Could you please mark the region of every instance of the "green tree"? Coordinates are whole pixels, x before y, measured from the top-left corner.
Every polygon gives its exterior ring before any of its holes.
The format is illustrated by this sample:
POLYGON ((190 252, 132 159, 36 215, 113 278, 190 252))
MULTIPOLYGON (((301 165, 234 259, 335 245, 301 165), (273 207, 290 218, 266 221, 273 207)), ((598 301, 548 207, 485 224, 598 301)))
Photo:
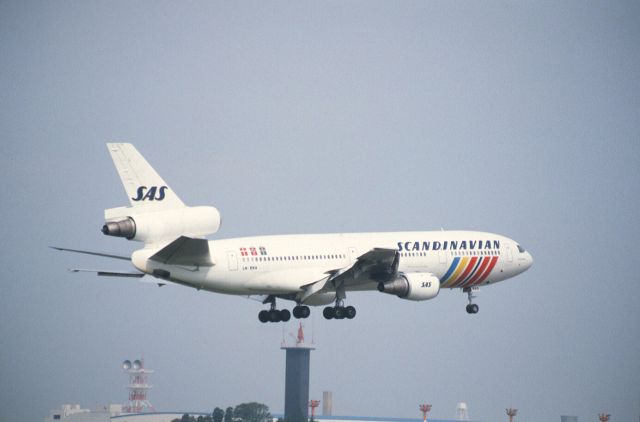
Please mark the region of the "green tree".
POLYGON ((234 410, 234 417, 241 420, 243 422, 271 422, 272 418, 270 414, 268 406, 263 404, 254 402, 248 403, 243 403, 236 406, 234 410))
POLYGON ((221 408, 217 407, 213 410, 212 415, 212 422, 223 422, 224 417, 225 413, 221 408))
POLYGON ((233 407, 228 407, 225 412, 224 417, 224 422, 233 422, 234 416, 234 411, 233 407))

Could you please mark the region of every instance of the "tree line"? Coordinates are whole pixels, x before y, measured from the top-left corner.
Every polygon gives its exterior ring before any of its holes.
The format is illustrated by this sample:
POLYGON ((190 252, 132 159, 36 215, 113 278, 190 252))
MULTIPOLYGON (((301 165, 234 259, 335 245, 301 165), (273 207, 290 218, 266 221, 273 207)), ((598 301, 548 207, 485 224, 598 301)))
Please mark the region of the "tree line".
POLYGON ((215 408, 210 415, 205 416, 201 415, 196 417, 185 413, 181 418, 172 419, 172 422, 271 422, 272 418, 268 406, 260 403, 251 402, 240 404, 234 407, 227 407, 225 411, 218 407, 215 408))

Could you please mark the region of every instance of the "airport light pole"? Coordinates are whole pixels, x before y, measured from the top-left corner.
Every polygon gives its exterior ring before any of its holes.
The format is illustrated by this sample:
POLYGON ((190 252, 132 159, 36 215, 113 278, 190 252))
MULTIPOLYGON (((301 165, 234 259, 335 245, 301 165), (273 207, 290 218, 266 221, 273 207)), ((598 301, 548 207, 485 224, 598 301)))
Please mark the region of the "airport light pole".
POLYGON ((423 421, 426 422, 427 420, 427 415, 430 411, 432 407, 432 405, 430 404, 421 404, 419 407, 419 408, 423 415, 423 421))
POLYGON ((600 413, 602 414, 598 414, 599 420, 602 422, 608 422, 610 418, 610 414, 608 414, 600 413))
POLYGON ((506 413, 509 417, 509 422, 513 422, 513 417, 517 415, 517 413, 518 409, 511 408, 507 408, 509 409, 506 409, 506 413))
POLYGON ((320 400, 310 400, 309 402, 309 406, 311 409, 311 419, 309 420, 314 421, 315 419, 314 420, 315 413, 315 409, 319 406, 320 402, 320 400))

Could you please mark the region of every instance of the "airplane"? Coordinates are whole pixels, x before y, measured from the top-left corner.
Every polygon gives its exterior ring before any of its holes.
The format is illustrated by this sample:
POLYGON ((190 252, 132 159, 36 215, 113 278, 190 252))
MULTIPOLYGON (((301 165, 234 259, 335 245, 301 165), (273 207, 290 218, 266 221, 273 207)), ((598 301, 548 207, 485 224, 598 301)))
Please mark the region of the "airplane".
POLYGON ((377 291, 411 301, 424 301, 437 297, 441 289, 461 289, 468 297, 467 313, 476 314, 480 309, 474 301, 480 287, 509 279, 527 270, 533 263, 532 255, 515 241, 502 235, 475 231, 433 231, 276 235, 209 240, 204 237, 215 233, 221 228, 220 212, 213 206, 187 206, 158 174, 131 143, 107 143, 107 147, 130 201, 130 206, 106 209, 102 234, 143 242, 143 247, 128 256, 58 247, 54 249, 130 261, 137 271, 129 272, 76 269, 69 270, 75 272, 94 272, 98 275, 140 278, 150 274, 161 287, 168 282, 210 292, 244 296, 259 300, 270 308, 259 311, 258 318, 261 322, 287 322, 292 316, 298 319, 309 318, 311 306, 324 306, 323 315, 328 320, 353 319, 356 315, 355 306, 345 304, 346 292, 377 291), (276 299, 295 302, 292 311, 277 308, 276 299))

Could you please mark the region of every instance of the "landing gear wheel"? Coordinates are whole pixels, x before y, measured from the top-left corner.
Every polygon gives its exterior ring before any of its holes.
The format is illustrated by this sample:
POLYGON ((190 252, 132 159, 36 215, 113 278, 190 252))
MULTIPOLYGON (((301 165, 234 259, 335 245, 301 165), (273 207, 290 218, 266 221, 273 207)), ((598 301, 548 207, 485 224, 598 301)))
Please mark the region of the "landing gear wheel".
POLYGON ((279 311, 275 309, 271 309, 273 310, 268 311, 269 319, 270 322, 280 322, 281 320, 279 311))
POLYGON ((269 311, 265 310, 263 310, 259 312, 258 317, 260 321, 260 322, 265 323, 269 321, 270 319, 269 315, 269 311))
POLYGON ((335 315, 334 310, 334 308, 329 306, 330 307, 325 307, 323 310, 323 315, 325 319, 329 320, 333 319, 335 315))
POLYGON ((356 311, 355 307, 351 306, 347 306, 345 309, 345 315, 347 319, 353 319, 356 315, 356 311))
POLYGON ((467 313, 471 314, 475 314, 478 313, 479 309, 479 306, 476 304, 470 304, 466 306, 466 309, 467 313))
POLYGON ((302 306, 301 309, 301 318, 308 318, 310 315, 310 308, 307 306, 302 306))
POLYGON ((279 311, 279 317, 280 321, 285 322, 289 321, 291 317, 291 314, 289 310, 285 309, 279 311))
POLYGON ((298 319, 304 319, 309 317, 310 315, 310 310, 308 306, 302 305, 298 305, 293 308, 293 316, 298 319))
POLYGON ((346 315, 345 308, 343 307, 335 307, 334 310, 334 315, 335 319, 344 319, 346 315))

